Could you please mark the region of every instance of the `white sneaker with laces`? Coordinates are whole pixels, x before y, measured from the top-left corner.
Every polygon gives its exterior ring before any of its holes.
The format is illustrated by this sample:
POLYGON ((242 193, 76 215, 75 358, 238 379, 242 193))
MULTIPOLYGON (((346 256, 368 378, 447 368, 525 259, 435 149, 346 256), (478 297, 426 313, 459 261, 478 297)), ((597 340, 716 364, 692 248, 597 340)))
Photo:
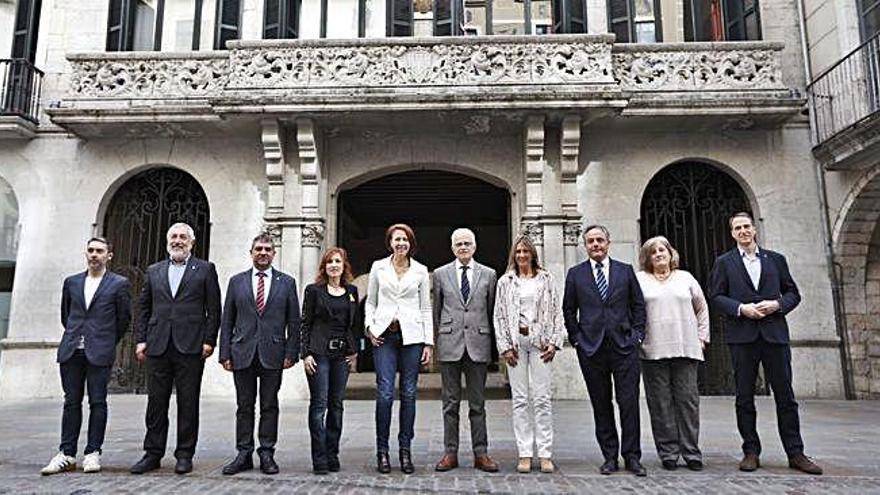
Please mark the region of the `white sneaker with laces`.
POLYGON ((95 473, 101 471, 100 456, 100 452, 93 452, 84 456, 83 463, 83 473, 95 473))
POLYGON ((76 466, 76 461, 74 457, 68 456, 61 452, 60 452, 54 456, 46 466, 41 469, 41 475, 50 475, 75 470, 76 466))

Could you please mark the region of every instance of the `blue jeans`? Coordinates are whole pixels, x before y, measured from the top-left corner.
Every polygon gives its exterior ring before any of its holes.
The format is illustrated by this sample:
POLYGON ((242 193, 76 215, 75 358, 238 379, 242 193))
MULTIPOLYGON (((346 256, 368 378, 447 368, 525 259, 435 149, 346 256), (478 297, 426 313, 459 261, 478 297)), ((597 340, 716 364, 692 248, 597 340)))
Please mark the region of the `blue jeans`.
POLYGON ((307 375, 310 392, 309 417, 309 427, 311 438, 311 451, 313 466, 327 467, 330 460, 338 461, 339 441, 341 436, 343 415, 343 403, 346 385, 349 374, 349 369, 344 355, 330 357, 323 355, 313 355, 317 366, 316 372, 312 375, 307 375))
POLYGON ((400 372, 399 396, 400 400, 398 445, 400 449, 410 449, 413 437, 416 408, 416 396, 421 356, 424 345, 420 343, 403 346, 400 332, 386 332, 382 336, 384 343, 373 350, 374 364, 376 371, 377 394, 376 401, 376 433, 377 451, 385 453, 389 451, 389 437, 396 372, 400 372))
POLYGON ((82 350, 77 350, 71 358, 59 366, 64 394, 64 403, 62 419, 62 431, 60 449, 66 455, 74 457, 77 451, 78 441, 82 420, 82 401, 87 388, 90 408, 87 444, 84 453, 100 452, 105 436, 108 412, 106 399, 111 370, 110 366, 96 366, 89 363, 82 350))

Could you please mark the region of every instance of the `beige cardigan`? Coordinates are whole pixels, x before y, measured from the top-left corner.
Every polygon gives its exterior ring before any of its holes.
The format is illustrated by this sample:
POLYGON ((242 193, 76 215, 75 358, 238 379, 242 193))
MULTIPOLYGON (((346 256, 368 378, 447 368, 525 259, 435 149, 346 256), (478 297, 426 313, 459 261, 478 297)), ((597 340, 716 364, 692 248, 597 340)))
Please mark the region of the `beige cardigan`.
MULTIPOLYGON (((566 335, 558 290, 551 274, 542 269, 535 276, 540 283, 535 295, 537 304, 534 323, 530 330, 528 339, 531 345, 539 349, 544 349, 547 344, 553 344, 557 349, 561 349, 566 335)), ((494 311, 494 323, 497 347, 500 355, 511 349, 518 350, 520 298, 519 293, 519 279, 514 271, 508 271, 498 280, 494 311)))
POLYGON ((663 282, 658 281, 651 274, 641 271, 636 274, 645 300, 647 317, 645 331, 645 336, 640 352, 642 359, 653 360, 683 357, 702 361, 704 359, 701 342, 709 343, 709 312, 706 300, 698 282, 689 272, 675 269, 668 279, 663 282))

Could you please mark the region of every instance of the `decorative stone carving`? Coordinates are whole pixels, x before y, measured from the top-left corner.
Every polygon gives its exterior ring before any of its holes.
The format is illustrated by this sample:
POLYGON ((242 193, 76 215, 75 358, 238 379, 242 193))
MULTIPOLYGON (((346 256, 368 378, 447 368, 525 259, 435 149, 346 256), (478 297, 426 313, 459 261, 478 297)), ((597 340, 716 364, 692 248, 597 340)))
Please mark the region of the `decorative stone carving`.
POLYGON ((781 46, 771 43, 728 44, 710 43, 683 43, 679 44, 639 45, 619 45, 614 47, 613 61, 614 65, 614 77, 625 91, 666 91, 785 90, 782 82, 780 58, 781 46))
POLYGON ((265 223, 262 228, 261 231, 270 235, 273 239, 273 243, 276 248, 277 249, 281 247, 283 235, 283 231, 282 227, 278 224, 272 223, 265 223))
POLYGON ((301 243, 303 247, 309 247, 320 248, 324 239, 325 227, 323 224, 315 223, 309 223, 301 226, 301 243))
POLYGON ((216 95, 223 91, 228 81, 229 61, 225 54, 200 54, 196 56, 187 56, 183 54, 127 54, 114 53, 91 56, 71 56, 72 71, 70 85, 70 93, 82 97, 173 98, 216 95))
POLYGON ((561 128, 560 151, 561 160, 560 169, 561 195, 561 208, 567 214, 577 214, 577 193, 576 188, 581 132, 581 119, 576 114, 564 117, 561 128))
POLYGON ((541 115, 533 115, 528 118, 525 124, 525 155, 526 201, 526 213, 532 215, 541 214, 543 209, 543 180, 545 160, 544 151, 545 140, 544 125, 545 116, 541 115))
POLYGON ((301 212, 304 217, 317 217, 320 213, 320 195, 319 186, 321 169, 318 152, 314 122, 310 119, 302 118, 296 120, 297 131, 296 135, 300 161, 301 192, 302 196, 301 203, 301 212))
POLYGON ((472 115, 464 125, 464 129, 467 135, 473 135, 488 134, 491 129, 491 118, 487 115, 472 115))
POLYGON ((278 121, 268 119, 261 122, 261 134, 268 186, 267 216, 279 215, 283 213, 284 207, 284 151, 281 137, 282 133, 278 121))
POLYGON ((544 242, 544 231, 543 226, 541 223, 534 221, 524 221, 521 223, 520 234, 526 236, 537 246, 543 246, 544 242))
POLYGON ((563 231, 564 245, 573 246, 578 246, 581 242, 582 226, 578 223, 566 223, 563 227, 563 231))

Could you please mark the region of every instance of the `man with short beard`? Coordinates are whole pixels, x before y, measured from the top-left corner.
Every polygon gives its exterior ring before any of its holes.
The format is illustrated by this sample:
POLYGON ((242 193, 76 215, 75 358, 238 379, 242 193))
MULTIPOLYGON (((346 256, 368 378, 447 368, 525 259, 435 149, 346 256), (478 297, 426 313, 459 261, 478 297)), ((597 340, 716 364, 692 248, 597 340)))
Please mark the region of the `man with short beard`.
POLYGON ((198 434, 200 388, 205 359, 212 354, 216 344, 221 314, 220 290, 214 264, 190 255, 195 239, 193 229, 185 223, 175 223, 167 232, 167 249, 171 259, 156 262, 147 268, 140 298, 140 311, 136 334, 136 358, 147 366, 148 402, 145 421, 147 430, 144 441, 145 456, 130 468, 131 474, 142 474, 159 468, 161 459, 164 455, 169 424, 168 409, 171 392, 175 388, 178 409, 176 461, 175 472, 181 475, 190 472, 198 434))

